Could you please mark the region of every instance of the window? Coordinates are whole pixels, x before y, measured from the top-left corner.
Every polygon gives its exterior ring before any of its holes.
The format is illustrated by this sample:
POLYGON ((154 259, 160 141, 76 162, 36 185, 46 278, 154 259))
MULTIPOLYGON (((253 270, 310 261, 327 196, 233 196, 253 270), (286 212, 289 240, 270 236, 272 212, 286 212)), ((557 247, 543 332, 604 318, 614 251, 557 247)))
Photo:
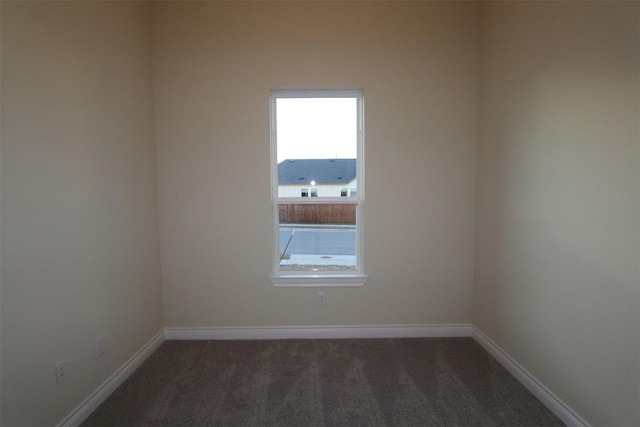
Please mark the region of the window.
POLYGON ((367 278, 363 273, 362 253, 363 181, 363 95, 361 90, 322 90, 318 91, 271 91, 271 150, 272 196, 274 223, 274 255, 272 283, 277 286, 361 286, 367 278))
POLYGON ((355 197, 357 196, 357 192, 356 188, 341 188, 340 192, 340 196, 343 197, 355 197))

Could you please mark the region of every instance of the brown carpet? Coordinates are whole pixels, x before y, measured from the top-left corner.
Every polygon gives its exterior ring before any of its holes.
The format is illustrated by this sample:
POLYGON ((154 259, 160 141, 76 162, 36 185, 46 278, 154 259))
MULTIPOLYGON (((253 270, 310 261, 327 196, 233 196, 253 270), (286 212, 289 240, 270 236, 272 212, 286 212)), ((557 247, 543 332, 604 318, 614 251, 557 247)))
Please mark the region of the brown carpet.
POLYGON ((85 426, 210 426, 494 426, 554 426, 563 424, 471 338, 428 338, 421 339, 278 340, 258 341, 167 341, 84 422, 85 426))

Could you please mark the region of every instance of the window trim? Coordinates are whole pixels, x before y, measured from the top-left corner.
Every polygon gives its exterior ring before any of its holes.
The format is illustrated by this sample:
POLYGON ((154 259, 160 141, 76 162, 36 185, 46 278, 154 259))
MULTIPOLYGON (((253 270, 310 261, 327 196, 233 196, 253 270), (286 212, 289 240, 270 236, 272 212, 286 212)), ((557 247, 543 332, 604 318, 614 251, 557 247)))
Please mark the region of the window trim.
POLYGON ((270 155, 272 222, 273 243, 272 252, 272 272, 269 277, 273 285, 277 287, 342 287, 363 286, 368 277, 364 273, 363 253, 364 183, 364 95, 362 89, 323 89, 321 90, 271 90, 270 95, 270 155), (276 103, 278 98, 357 98, 357 142, 356 181, 358 185, 357 196, 350 197, 278 197, 278 189, 276 103), (279 205, 284 203, 305 204, 356 204, 356 270, 347 272, 336 271, 308 272, 279 270, 280 263, 279 256, 279 205))

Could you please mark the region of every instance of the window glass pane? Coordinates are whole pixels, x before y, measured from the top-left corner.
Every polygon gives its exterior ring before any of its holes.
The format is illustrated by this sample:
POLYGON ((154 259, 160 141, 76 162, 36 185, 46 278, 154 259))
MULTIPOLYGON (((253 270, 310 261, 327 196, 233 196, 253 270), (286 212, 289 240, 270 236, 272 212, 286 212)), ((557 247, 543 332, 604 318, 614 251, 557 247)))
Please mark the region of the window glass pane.
POLYGON ((317 192, 310 197, 340 197, 342 187, 357 187, 356 169, 358 126, 357 98, 276 98, 276 128, 278 180, 278 197, 299 197, 302 186, 317 186, 317 192))
POLYGON ((279 204, 279 270, 284 271, 351 271, 356 269, 356 204, 279 204))
POLYGON ((362 208, 361 201, 362 184, 358 178, 361 174, 362 162, 359 156, 362 152, 362 91, 358 90, 314 91, 271 91, 272 197, 275 216, 275 243, 273 284, 291 286, 300 277, 304 278, 302 285, 318 284, 327 285, 323 281, 339 278, 342 272, 347 277, 362 274, 362 261, 358 249, 362 237, 356 219, 362 208), (286 277, 286 282, 277 282, 286 277))

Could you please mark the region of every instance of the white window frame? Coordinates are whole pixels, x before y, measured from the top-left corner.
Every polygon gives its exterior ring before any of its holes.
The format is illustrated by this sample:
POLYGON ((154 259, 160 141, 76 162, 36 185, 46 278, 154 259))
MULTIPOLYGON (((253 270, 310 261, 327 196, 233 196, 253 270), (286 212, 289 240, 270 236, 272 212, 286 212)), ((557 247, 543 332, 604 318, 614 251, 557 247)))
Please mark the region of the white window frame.
POLYGON ((273 258, 272 273, 269 277, 273 285, 279 287, 330 287, 363 286, 368 277, 364 274, 363 257, 363 250, 364 182, 364 112, 363 104, 364 98, 362 89, 338 90, 272 90, 270 96, 270 104, 271 194, 273 217, 273 258), (358 185, 357 197, 309 197, 291 197, 278 197, 277 135, 277 106, 276 102, 278 98, 357 98, 357 144, 356 177, 358 185), (356 204, 356 269, 348 272, 340 271, 280 271, 279 243, 279 204, 356 204))

